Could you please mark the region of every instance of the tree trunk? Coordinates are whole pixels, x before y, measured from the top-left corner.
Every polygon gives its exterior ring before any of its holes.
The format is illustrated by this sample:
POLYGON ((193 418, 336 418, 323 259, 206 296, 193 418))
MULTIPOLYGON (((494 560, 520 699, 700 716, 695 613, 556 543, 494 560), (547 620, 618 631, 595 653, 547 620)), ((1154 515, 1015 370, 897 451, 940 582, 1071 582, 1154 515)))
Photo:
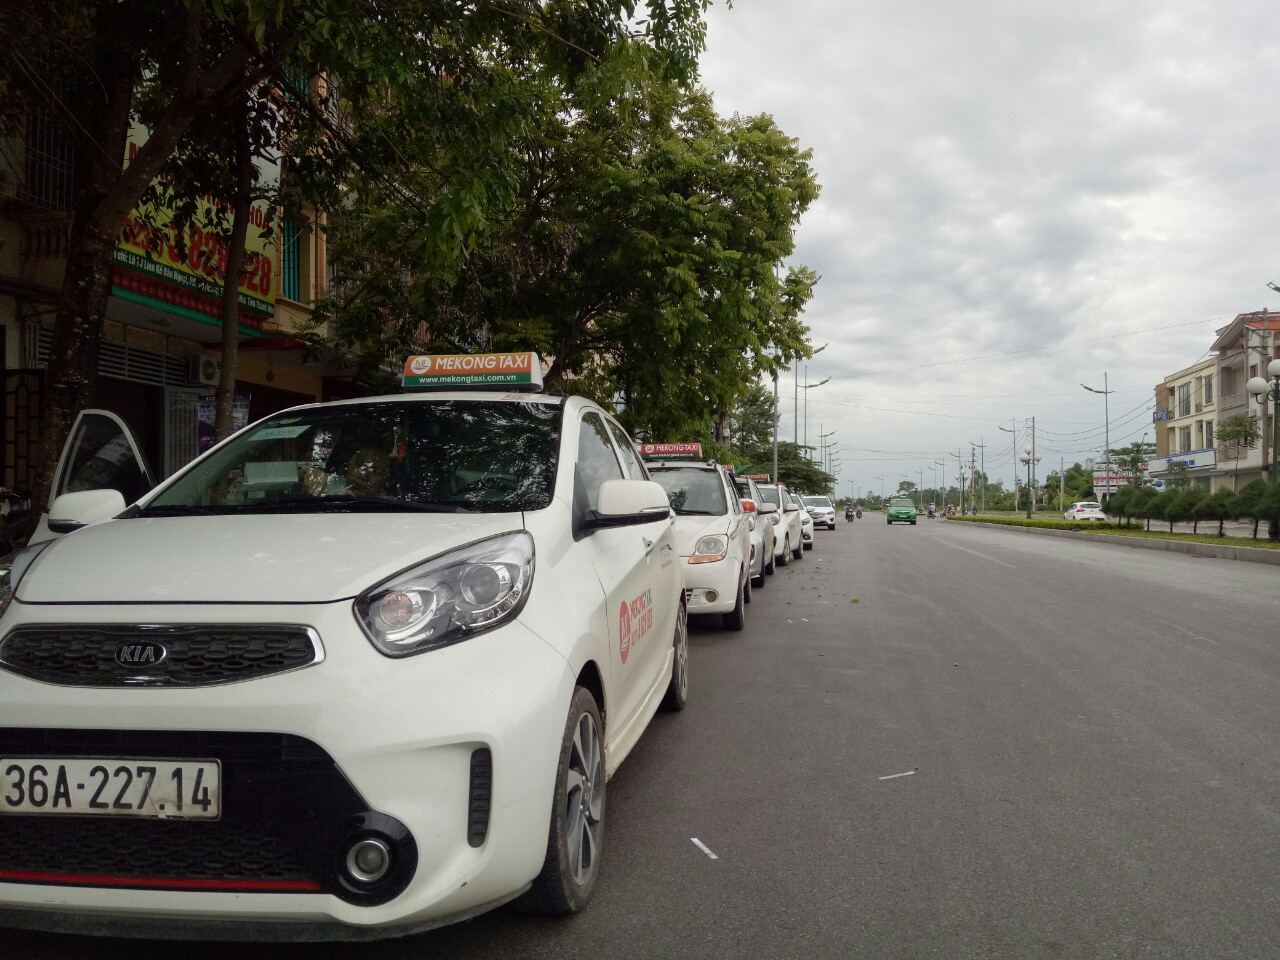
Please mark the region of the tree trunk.
POLYGON ((239 289, 243 271, 247 234, 252 206, 253 160, 249 138, 249 107, 247 95, 238 106, 233 134, 236 183, 226 271, 223 278, 223 292, 221 305, 222 349, 219 383, 216 392, 216 408, 214 434, 215 443, 225 439, 232 432, 238 346, 239 289))
POLYGON ((1225 532, 1224 528, 1225 522, 1225 518, 1220 518, 1219 525, 1218 536, 1221 537, 1225 536, 1225 532))

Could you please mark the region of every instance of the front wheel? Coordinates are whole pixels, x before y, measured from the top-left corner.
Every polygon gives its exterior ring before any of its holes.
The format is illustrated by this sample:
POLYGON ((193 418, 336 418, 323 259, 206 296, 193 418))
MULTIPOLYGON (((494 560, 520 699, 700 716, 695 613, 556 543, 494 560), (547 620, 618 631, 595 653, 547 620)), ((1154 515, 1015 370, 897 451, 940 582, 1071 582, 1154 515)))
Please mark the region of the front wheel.
POLYGON ((722 614, 722 624, 725 629, 733 631, 742 631, 745 626, 745 605, 744 586, 740 583, 738 587, 736 605, 730 613, 722 614))
POLYGON ((797 545, 791 552, 792 559, 799 560, 803 558, 803 541, 797 543, 797 545))
POLYGON ((606 781, 602 733, 603 725, 595 699, 586 688, 576 687, 571 702, 560 755, 546 857, 542 870, 520 904, 533 912, 549 914, 569 914, 578 912, 587 904, 598 880, 604 827, 606 781))
POLYGON ((777 555, 777 564, 780 566, 785 567, 789 565, 790 559, 790 553, 789 538, 785 538, 782 552, 777 555))
POLYGON ((689 652, 686 607, 681 603, 678 613, 673 643, 674 649, 672 675, 668 688, 661 705, 664 710, 671 712, 678 712, 684 709, 688 700, 688 668, 689 652))

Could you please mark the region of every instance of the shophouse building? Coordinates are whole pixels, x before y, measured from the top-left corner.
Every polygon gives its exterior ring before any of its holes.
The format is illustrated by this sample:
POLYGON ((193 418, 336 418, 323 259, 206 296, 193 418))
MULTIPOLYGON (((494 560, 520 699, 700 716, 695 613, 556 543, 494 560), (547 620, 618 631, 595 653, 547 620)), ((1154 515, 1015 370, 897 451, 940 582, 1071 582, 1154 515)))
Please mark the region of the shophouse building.
POLYGON ((1153 414, 1156 454, 1148 459, 1148 477, 1157 488, 1163 488, 1173 474, 1182 475, 1207 490, 1212 488, 1217 465, 1214 429, 1216 416, 1218 379, 1216 358, 1210 357, 1166 377, 1155 389, 1155 409, 1153 414))
POLYGON ((1267 363, 1275 357, 1280 331, 1280 315, 1265 310, 1239 315, 1219 331, 1211 349, 1216 353, 1216 420, 1220 422, 1232 416, 1246 416, 1258 423, 1259 441, 1252 443, 1229 442, 1217 444, 1213 489, 1238 489, 1252 480, 1266 477, 1263 465, 1268 462, 1271 422, 1268 407, 1246 391, 1246 383, 1250 378, 1265 374, 1267 363))
MULTIPOLYGON (((116 246, 94 403, 121 415, 137 434, 156 477, 165 477, 193 458, 211 433, 211 397, 218 381, 222 331, 220 317, 221 275, 209 250, 218 241, 206 234, 204 243, 174 244, 166 210, 131 217, 116 246), (158 230, 163 243, 147 242, 158 230)), ((0 131, 0 363, 4 373, 3 419, 0 423, 0 482, 11 490, 27 490, 35 469, 41 400, 72 215, 77 142, 65 122, 53 113, 33 110, 12 131, 0 131)), ((310 210, 280 216, 258 203, 249 232, 248 271, 241 288, 236 392, 238 418, 247 422, 294 404, 354 395, 348 380, 307 359, 295 334, 310 317, 312 304, 323 294, 326 258, 322 235, 310 210)), ((278 162, 260 162, 259 183, 279 178, 278 162)), ((132 130, 128 148, 135 151, 147 134, 144 128, 132 130)))

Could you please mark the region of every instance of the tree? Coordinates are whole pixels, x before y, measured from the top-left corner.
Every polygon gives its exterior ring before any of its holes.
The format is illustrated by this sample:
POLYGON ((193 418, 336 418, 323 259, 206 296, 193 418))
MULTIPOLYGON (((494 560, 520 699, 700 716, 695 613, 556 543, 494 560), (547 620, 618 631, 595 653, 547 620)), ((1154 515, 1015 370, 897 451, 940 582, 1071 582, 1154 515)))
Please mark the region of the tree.
MULTIPOLYGON (((0 8, 0 31, 11 53, 0 61, 0 89, 11 105, 44 104, 71 116, 83 139, 63 283, 58 303, 42 413, 42 443, 35 495, 41 503, 74 414, 91 399, 111 281, 111 254, 125 219, 199 117, 233 104, 269 78, 282 79, 291 65, 343 79, 353 114, 387 120, 392 131, 399 116, 421 117, 448 98, 465 102, 481 79, 518 72, 531 61, 558 75, 573 78, 594 62, 636 65, 641 74, 689 76, 703 40, 703 0, 652 3, 643 18, 630 0, 559 0, 522 6, 517 13, 504 4, 453 5, 427 0, 402 0, 391 14, 373 0, 319 0, 299 5, 280 0, 190 0, 181 7, 159 0, 37 0, 0 8), (149 139, 125 165, 126 135, 135 116, 150 130, 149 139)), ((503 181, 503 171, 481 165, 463 182, 425 196, 434 236, 452 236, 452 249, 459 250, 466 225, 482 215, 484 190, 503 181)), ((437 133, 476 145, 506 134, 509 124, 475 124, 437 133)), ((521 117, 518 100, 503 100, 499 109, 521 117)), ((398 143, 388 136, 381 152, 394 155, 398 143)), ((484 117, 500 115, 486 104, 484 117)))
POLYGON ((1230 505, 1232 493, 1224 488, 1202 499, 1193 507, 1193 515, 1197 520, 1218 521, 1218 530, 1217 534, 1220 538, 1225 535, 1224 528, 1225 520, 1231 516, 1230 505))
POLYGON ((1132 516, 1145 520, 1145 530, 1149 532, 1151 519, 1160 517, 1159 494, 1155 487, 1145 486, 1137 489, 1132 497, 1131 504, 1132 516))
POLYGON ((1243 414, 1222 418, 1215 426, 1215 435, 1218 442, 1225 443, 1233 442, 1247 446, 1251 446, 1258 440, 1260 433, 1260 428, 1258 420, 1243 414))
POLYGON ((747 387, 743 394, 737 398, 729 413, 731 448, 739 451, 756 450, 772 444, 775 405, 771 389, 758 380, 747 387))
POLYGON ((1107 512, 1109 516, 1122 520, 1126 526, 1132 513, 1134 495, 1137 488, 1129 484, 1120 488, 1109 500, 1107 506, 1107 512))
POLYGON ((1265 501, 1269 492, 1269 485, 1259 478, 1250 482, 1233 495, 1228 502, 1232 516, 1250 518, 1253 522, 1252 537, 1257 540, 1259 521, 1265 518, 1266 510, 1265 501))
MULTIPOLYGON (((435 236, 396 196, 375 184, 354 196, 330 237, 330 249, 340 265, 337 292, 316 319, 330 321, 330 336, 312 335, 318 344, 340 353, 362 352, 366 365, 386 364, 412 350, 476 347, 535 349, 553 361, 545 382, 602 398, 621 394, 627 426, 663 436, 682 435, 712 417, 721 418, 752 386, 808 353, 807 330, 799 319, 818 277, 806 268, 777 269, 793 248, 793 226, 818 193, 808 154, 766 117, 717 117, 708 94, 657 82, 632 99, 592 85, 573 91, 548 80, 526 90, 546 122, 514 139, 509 149, 523 159, 504 197, 507 206, 473 233, 462 269, 433 255, 435 236)), ((429 184, 448 157, 415 153, 413 144, 401 148, 414 160, 414 174, 429 184)))
POLYGON ((1199 487, 1191 486, 1168 495, 1170 499, 1165 508, 1164 514, 1170 525, 1170 532, 1173 532, 1173 522, 1184 522, 1190 518, 1193 522, 1193 534, 1198 532, 1198 522, 1195 517, 1195 507, 1207 495, 1199 487))

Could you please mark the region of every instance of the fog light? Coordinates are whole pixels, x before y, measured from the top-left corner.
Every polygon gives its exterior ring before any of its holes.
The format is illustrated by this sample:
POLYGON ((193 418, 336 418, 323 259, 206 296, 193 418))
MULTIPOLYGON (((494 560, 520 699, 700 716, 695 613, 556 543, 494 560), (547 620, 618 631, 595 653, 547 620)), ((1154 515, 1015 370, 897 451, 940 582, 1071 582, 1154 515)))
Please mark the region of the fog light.
POLYGON ((715 590, 707 590, 704 595, 705 597, 705 602, 709 604, 717 602, 718 594, 715 590))
POLYGON ((373 883, 385 876, 391 866, 391 854, 386 844, 380 840, 372 838, 365 838, 354 843, 349 850, 346 859, 346 870, 352 878, 363 883, 373 883))

